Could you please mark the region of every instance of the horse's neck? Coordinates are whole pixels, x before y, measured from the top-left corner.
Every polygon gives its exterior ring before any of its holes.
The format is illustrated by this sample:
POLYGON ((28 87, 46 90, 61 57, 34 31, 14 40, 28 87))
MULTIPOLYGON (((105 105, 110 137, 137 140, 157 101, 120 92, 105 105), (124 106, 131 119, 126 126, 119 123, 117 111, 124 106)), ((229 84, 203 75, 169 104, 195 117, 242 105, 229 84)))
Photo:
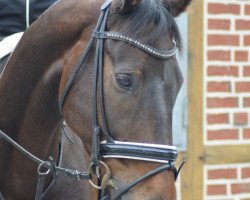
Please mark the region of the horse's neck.
MULTIPOLYGON (((10 60, 2 77, 1 76, 0 93, 0 108, 1 112, 0 117, 0 128, 17 142, 33 154, 42 159, 47 159, 50 154, 56 159, 57 159, 59 138, 56 130, 60 121, 60 116, 58 112, 57 102, 60 79, 60 72, 55 74, 49 79, 45 78, 46 74, 55 66, 52 64, 47 67, 44 67, 33 64, 28 65, 23 63, 24 61, 17 62, 15 56, 10 60)), ((20 193, 20 191, 14 191, 22 188, 25 192, 27 189, 22 182, 13 183, 16 177, 21 180, 29 182, 33 184, 31 188, 35 187, 36 171, 36 163, 34 163, 27 157, 14 150, 14 148, 2 140, 0 142, 0 183, 0 188, 3 189, 6 194, 13 194, 20 193)), ((32 195, 34 194, 34 190, 32 190, 32 195)), ((30 187, 28 184, 26 187, 30 187)))
MULTIPOLYGON (((71 48, 85 31, 86 25, 90 26, 89 22, 94 17, 83 10, 87 10, 92 10, 88 7, 93 5, 87 1, 85 2, 78 0, 73 3, 65 0, 60 2, 51 8, 50 12, 47 12, 41 17, 25 32, 7 65, 0 79, 0 129, 7 130, 13 133, 19 129, 23 120, 23 116, 27 110, 27 105, 31 105, 31 98, 39 103, 39 99, 37 99, 31 94, 37 94, 44 99, 46 98, 46 94, 41 93, 39 90, 41 86, 45 85, 46 89, 52 89, 48 86, 53 86, 55 90, 55 83, 60 80, 54 80, 53 74, 58 79, 61 71, 60 67, 56 66, 55 61, 64 56, 71 48), (76 11, 82 10, 80 13, 76 11)), ((64 67, 66 63, 62 59, 61 67, 64 67)), ((38 107, 41 105, 33 105, 38 107)))
MULTIPOLYGON (((40 87, 55 78, 50 75, 54 75, 53 70, 57 72, 61 70, 53 64, 57 59, 63 57, 76 41, 84 30, 84 22, 89 21, 85 18, 88 16, 84 10, 84 3, 80 3, 76 0, 75 4, 64 1, 60 2, 51 8, 50 12, 47 12, 34 23, 24 34, 5 68, 0 80, 0 109, 1 113, 0 118, 0 129, 7 130, 13 133, 19 129, 23 120, 23 115, 27 112, 27 107, 30 103, 35 102, 35 98, 32 94, 38 94, 41 98, 45 99, 46 95, 39 91, 40 87), (84 12, 77 12, 80 8, 84 12), (47 74, 47 80, 44 78, 47 74)), ((55 90, 55 81, 53 80, 53 83, 50 83, 45 86, 48 91, 48 86, 53 86, 55 90)), ((64 67, 65 63, 61 63, 61 66, 64 67)), ((38 107, 41 105, 33 105, 38 107)), ((36 100, 39 104, 38 98, 36 100)))
MULTIPOLYGON (((57 104, 58 100, 58 93, 60 81, 61 73, 60 71, 56 72, 48 78, 46 77, 49 72, 58 66, 52 65, 49 69, 44 72, 42 78, 37 79, 37 83, 33 87, 30 94, 26 96, 27 100, 26 104, 20 112, 21 118, 19 122, 19 126, 18 131, 14 131, 19 134, 16 139, 22 144, 26 144, 26 147, 33 150, 32 152, 39 154, 46 153, 41 151, 43 149, 49 149, 50 146, 58 146, 58 135, 55 134, 57 129, 60 124, 61 117, 60 117, 57 104), (30 140, 34 142, 30 142, 30 140), (34 147, 34 143, 36 144, 34 147)), ((16 101, 14 98, 12 101, 16 101)), ((44 154, 39 156, 45 156, 44 154)))
MULTIPOLYGON (((58 148, 58 136, 56 130, 60 123, 61 118, 58 109, 58 93, 62 69, 66 64, 67 59, 58 59, 61 58, 66 58, 69 51, 83 32, 85 21, 89 25, 90 20, 85 18, 93 16, 82 12, 75 12, 84 9, 83 1, 77 0, 74 5, 68 1, 62 1, 62 5, 58 4, 50 12, 46 13, 33 24, 25 33, 7 64, 3 73, 0 79, 0 129, 7 133, 11 137, 31 152, 42 159, 47 159, 48 155, 56 156, 58 148)), ((25 198, 33 198, 36 182, 36 165, 26 157, 13 150, 13 147, 0 139, 0 187, 3 192, 10 194, 18 194, 25 198), (33 194, 21 194, 29 191, 33 194)), ((12 199, 19 198, 12 195, 12 199)))
MULTIPOLYGON (((52 27, 48 27, 47 21, 44 20, 30 28, 24 35, 10 59, 0 79, 0 129, 16 141, 33 154, 42 159, 47 159, 49 155, 57 157, 58 146, 59 138, 56 130, 60 124, 60 116, 58 110, 58 93, 62 69, 64 66, 63 59, 59 60, 58 57, 63 57, 73 43, 75 34, 60 36, 60 28, 56 26, 54 32, 52 27)), ((1 139, 0 141, 0 188, 5 194, 12 195, 9 199, 15 199, 22 198, 27 199, 34 198, 37 177, 36 170, 37 165, 25 156, 14 150, 14 148, 1 139), (15 194, 21 195, 18 198, 15 194)))
POLYGON ((43 125, 47 128, 49 126, 44 124, 48 123, 54 123, 59 120, 58 111, 56 105, 55 106, 58 96, 57 92, 59 87, 61 73, 57 66, 58 64, 54 61, 47 58, 45 54, 39 58, 39 55, 34 55, 25 45, 29 44, 25 40, 20 44, 20 48, 15 51, 7 64, 1 77, 0 86, 0 108, 1 112, 0 119, 0 128, 14 138, 16 137, 17 133, 22 133, 23 130, 28 133, 35 130, 43 129, 43 125), (22 51, 26 51, 25 57, 21 58, 22 51), (28 123, 30 128, 26 131, 28 123), (45 76, 51 76, 48 78, 45 76))

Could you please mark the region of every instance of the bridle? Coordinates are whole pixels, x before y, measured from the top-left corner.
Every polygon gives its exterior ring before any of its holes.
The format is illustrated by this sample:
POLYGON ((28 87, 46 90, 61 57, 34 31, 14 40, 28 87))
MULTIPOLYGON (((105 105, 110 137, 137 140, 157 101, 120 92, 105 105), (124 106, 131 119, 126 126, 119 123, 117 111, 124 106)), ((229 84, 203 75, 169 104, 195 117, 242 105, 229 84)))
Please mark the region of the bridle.
POLYGON ((92 162, 89 167, 87 172, 83 172, 76 170, 68 169, 58 166, 51 157, 49 161, 44 161, 38 158, 26 150, 10 138, 3 132, 0 129, 0 138, 4 139, 20 151, 39 164, 38 169, 38 182, 36 200, 42 199, 46 193, 55 183, 59 173, 62 173, 69 177, 79 180, 89 180, 92 185, 101 191, 99 197, 100 200, 117 200, 133 187, 146 179, 152 176, 167 170, 173 170, 176 180, 184 162, 183 162, 177 171, 175 164, 177 157, 177 149, 175 146, 152 144, 116 141, 111 137, 106 117, 104 102, 103 84, 104 40, 107 39, 122 41, 128 43, 153 56, 160 59, 167 59, 173 56, 177 53, 177 46, 174 40, 173 42, 174 46, 170 51, 162 51, 148 45, 142 43, 141 41, 128 37, 117 32, 106 32, 105 30, 110 7, 112 0, 106 0, 102 6, 100 15, 95 29, 83 55, 81 57, 68 81, 62 94, 59 100, 59 109, 63 117, 63 105, 69 91, 74 83, 74 81, 81 68, 85 63, 89 53, 96 40, 95 57, 93 67, 93 80, 92 109, 93 113, 92 118, 92 124, 93 128, 92 133, 92 153, 91 158, 92 162), (111 198, 107 192, 108 186, 113 187, 111 172, 109 168, 104 161, 101 160, 104 158, 129 159, 162 163, 162 165, 147 173, 125 187, 117 190, 116 194, 111 198), (43 191, 44 183, 45 179, 48 174, 52 174, 53 176, 52 185, 51 183, 44 193, 43 191), (99 102, 103 130, 101 131, 98 123, 97 114, 98 102, 99 102), (98 176, 98 183, 96 186, 91 180, 93 176, 98 176), (102 133, 105 137, 105 141, 99 141, 102 133), (100 168, 104 169, 105 173, 101 176, 100 168), (45 172, 41 168, 48 168, 45 172), (101 99, 98 100, 97 96, 101 99))
MULTIPOLYGON (((175 41, 173 41, 174 47, 168 51, 162 51, 148 45, 144 44, 140 41, 126 36, 117 32, 109 32, 105 31, 109 10, 112 0, 106 0, 102 6, 100 15, 95 29, 93 32, 92 37, 85 51, 77 65, 75 70, 69 79, 63 92, 59 103, 61 115, 63 112, 63 104, 68 92, 70 89, 80 69, 84 65, 91 48, 96 40, 95 58, 93 68, 93 89, 92 100, 93 104, 92 111, 93 115, 92 116, 92 157, 91 155, 92 162, 91 166, 94 173, 98 175, 99 167, 104 166, 105 170, 107 167, 105 163, 100 160, 103 158, 109 158, 130 159, 163 163, 164 164, 135 181, 128 186, 119 190, 112 199, 117 200, 132 187, 149 177, 168 169, 173 170, 175 174, 175 178, 177 178, 179 172, 175 167, 175 163, 177 156, 177 150, 174 146, 151 144, 127 142, 116 141, 110 136, 105 110, 103 88, 103 70, 104 40, 107 39, 123 41, 132 45, 159 59, 167 59, 173 56, 177 53, 177 46, 175 41), (97 109, 98 105, 97 96, 99 96, 99 103, 101 116, 103 124, 103 130, 101 131, 97 118, 97 109), (106 140, 101 142, 100 141, 100 136, 101 132, 105 136, 106 140)), ((106 185, 101 181, 100 185, 95 187, 104 191, 108 185, 106 185)), ((104 195, 100 195, 102 200, 110 199, 110 197, 104 195)))

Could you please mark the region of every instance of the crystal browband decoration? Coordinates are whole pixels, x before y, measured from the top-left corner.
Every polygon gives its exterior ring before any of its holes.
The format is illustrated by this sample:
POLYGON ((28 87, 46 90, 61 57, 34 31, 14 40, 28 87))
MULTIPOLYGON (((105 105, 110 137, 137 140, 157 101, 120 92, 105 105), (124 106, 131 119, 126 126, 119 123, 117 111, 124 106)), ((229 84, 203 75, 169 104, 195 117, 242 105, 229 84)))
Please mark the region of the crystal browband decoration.
POLYGON ((104 32, 104 38, 107 38, 117 40, 121 40, 129 43, 136 46, 137 47, 146 52, 156 57, 163 59, 167 59, 175 55, 176 54, 178 49, 176 44, 175 40, 173 40, 173 44, 174 46, 171 50, 167 51, 162 51, 153 47, 150 46, 142 43, 141 41, 133 39, 129 37, 123 35, 119 33, 113 32, 104 32))
POLYGON ((126 36, 117 32, 101 32, 93 31, 92 37, 94 37, 100 39, 110 39, 123 41, 131 44, 142 50, 151 55, 161 59, 167 59, 177 54, 178 49, 177 45, 174 39, 173 40, 173 47, 171 50, 167 51, 163 51, 146 44, 145 44, 139 40, 134 39, 126 36))

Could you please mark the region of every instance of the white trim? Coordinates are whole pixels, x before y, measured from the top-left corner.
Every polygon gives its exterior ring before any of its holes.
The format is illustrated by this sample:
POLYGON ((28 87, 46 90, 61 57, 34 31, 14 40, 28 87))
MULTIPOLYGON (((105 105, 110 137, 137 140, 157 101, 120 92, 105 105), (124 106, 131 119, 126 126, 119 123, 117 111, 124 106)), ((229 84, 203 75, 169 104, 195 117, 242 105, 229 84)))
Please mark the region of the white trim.
MULTIPOLYGON (((177 151, 177 148, 175 146, 165 145, 157 144, 145 143, 129 142, 114 141, 115 144, 126 145, 138 146, 145 147, 149 147, 160 148, 168 150, 168 149, 171 150, 177 151)), ((102 141, 101 144, 107 144, 107 142, 106 141, 102 141)))
POLYGON ((163 164, 168 163, 170 162, 166 160, 151 159, 149 158, 139 157, 129 156, 113 155, 109 155, 105 156, 102 157, 106 158, 112 158, 125 159, 129 159, 143 161, 155 162, 160 163, 165 163, 163 164))
POLYGON ((30 5, 30 1, 28 0, 26 0, 26 28, 28 28, 30 24, 29 22, 30 20, 30 7, 29 9, 30 5))
MULTIPOLYGON (((175 151, 176 151, 176 152, 172 152, 175 153, 177 155, 177 149, 175 146, 166 145, 154 144, 148 143, 144 143, 128 142, 114 141, 115 144, 122 145, 129 145, 134 146, 147 147, 170 150, 175 151)), ((107 158, 111 158, 126 159, 130 159, 134 160, 145 161, 161 163, 171 163, 167 160, 163 160, 150 158, 140 157, 132 156, 114 155, 105 155, 102 157, 107 158)), ((102 141, 101 144, 107 144, 107 142, 106 141, 102 141)))

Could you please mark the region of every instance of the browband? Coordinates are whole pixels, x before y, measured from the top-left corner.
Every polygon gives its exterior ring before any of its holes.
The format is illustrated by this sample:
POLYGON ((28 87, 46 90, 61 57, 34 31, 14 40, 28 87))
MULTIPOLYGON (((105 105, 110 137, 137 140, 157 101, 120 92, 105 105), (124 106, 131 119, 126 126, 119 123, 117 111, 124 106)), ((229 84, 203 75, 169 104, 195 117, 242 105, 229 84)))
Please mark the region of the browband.
POLYGON ((142 143, 126 142, 114 141, 114 143, 107 143, 106 141, 102 141, 104 142, 101 142, 101 147, 100 149, 102 157, 107 158, 118 158, 127 159, 140 160, 153 162, 166 163, 175 163, 178 154, 177 152, 177 148, 174 146, 162 145, 154 144, 142 143))
POLYGON ((101 32, 93 31, 92 37, 100 39, 110 39, 123 41, 131 44, 142 50, 151 55, 158 58, 163 59, 167 59, 173 56, 177 53, 178 49, 176 42, 173 39, 173 45, 174 45, 172 49, 168 51, 164 51, 143 43, 142 41, 128 37, 120 33, 116 32, 101 32))

